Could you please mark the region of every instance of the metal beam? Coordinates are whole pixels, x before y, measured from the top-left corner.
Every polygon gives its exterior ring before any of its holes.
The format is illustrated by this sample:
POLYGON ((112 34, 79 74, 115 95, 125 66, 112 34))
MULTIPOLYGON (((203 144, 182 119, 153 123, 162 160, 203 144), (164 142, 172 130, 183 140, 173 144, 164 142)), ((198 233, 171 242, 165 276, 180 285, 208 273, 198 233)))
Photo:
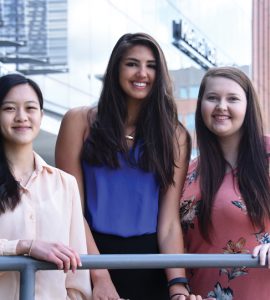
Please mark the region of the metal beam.
POLYGON ((0 47, 21 47, 26 45, 26 42, 24 41, 20 41, 22 42, 18 41, 4 40, 0 40, 0 47))
MULTIPOLYGON (((259 258, 254 258, 249 254, 135 254, 128 254, 124 255, 115 254, 111 255, 81 255, 82 267, 77 269, 139 269, 172 268, 183 267, 187 268, 228 267, 241 267, 243 266, 251 268, 265 268, 268 266, 261 266, 259 262, 259 258)), ((0 256, 0 271, 20 271, 20 300, 35 300, 34 290, 35 292, 35 272, 38 270, 58 270, 55 264, 50 263, 33 259, 33 258, 21 256, 0 256)))

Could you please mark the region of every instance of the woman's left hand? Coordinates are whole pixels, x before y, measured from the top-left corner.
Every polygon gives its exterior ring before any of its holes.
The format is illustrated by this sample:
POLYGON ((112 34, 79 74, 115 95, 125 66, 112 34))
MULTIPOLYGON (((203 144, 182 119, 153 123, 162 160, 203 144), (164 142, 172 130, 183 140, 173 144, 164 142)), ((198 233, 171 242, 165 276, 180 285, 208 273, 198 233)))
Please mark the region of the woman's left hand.
POLYGON ((180 300, 202 300, 202 297, 199 295, 194 295, 192 294, 187 297, 185 295, 184 298, 180 298, 183 297, 182 295, 179 299, 180 300))
POLYGON ((269 269, 270 267, 270 243, 265 243, 267 244, 262 244, 255 247, 252 254, 254 258, 259 256, 260 264, 261 265, 265 266, 268 260, 268 267, 269 269), (267 258, 268 256, 268 259, 267 258))
POLYGON ((194 295, 192 294, 188 296, 179 293, 179 294, 176 293, 175 295, 171 295, 170 298, 170 300, 202 300, 202 297, 198 295, 194 295))
POLYGON ((29 253, 34 258, 51 262, 57 265, 58 269, 63 269, 66 274, 71 268, 73 274, 79 265, 81 266, 80 256, 77 252, 68 246, 61 243, 52 243, 38 240, 34 240, 31 246, 31 254, 29 253))
POLYGON ((202 297, 198 295, 194 295, 184 296, 183 295, 181 296, 177 297, 179 298, 175 297, 176 299, 173 298, 172 300, 216 300, 216 298, 202 298, 202 297))
POLYGON ((110 277, 103 270, 97 274, 99 276, 95 276, 95 280, 93 282, 93 300, 120 300, 122 299, 117 292, 115 287, 110 277))

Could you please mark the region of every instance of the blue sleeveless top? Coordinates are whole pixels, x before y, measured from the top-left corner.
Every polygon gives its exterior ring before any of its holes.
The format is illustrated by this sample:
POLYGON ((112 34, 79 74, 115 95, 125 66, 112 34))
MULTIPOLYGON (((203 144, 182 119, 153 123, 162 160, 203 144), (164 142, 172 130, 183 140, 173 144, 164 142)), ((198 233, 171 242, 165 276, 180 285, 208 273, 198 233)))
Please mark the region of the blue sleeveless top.
MULTIPOLYGON (((128 237, 155 233, 157 230, 157 224, 159 201, 159 185, 153 173, 146 172, 128 163, 123 155, 119 153, 118 158, 121 168, 115 169, 105 166, 91 166, 83 160, 82 164, 84 177, 85 191, 85 209, 87 221, 91 229, 100 233, 117 235, 123 237, 128 237)), ((138 159, 138 146, 135 149, 135 155, 138 159)))

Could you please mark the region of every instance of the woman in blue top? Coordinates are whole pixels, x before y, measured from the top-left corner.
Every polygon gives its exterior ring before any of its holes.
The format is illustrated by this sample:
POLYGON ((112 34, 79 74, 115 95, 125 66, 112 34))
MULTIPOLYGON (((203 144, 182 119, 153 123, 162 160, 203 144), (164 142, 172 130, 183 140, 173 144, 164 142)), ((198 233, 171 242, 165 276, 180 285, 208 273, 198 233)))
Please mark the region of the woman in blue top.
MULTIPOLYGON (((124 34, 116 44, 111 55, 104 78, 103 87, 97 108, 84 107, 72 109, 64 116, 56 145, 56 165, 77 177, 83 203, 85 216, 93 235, 87 230, 89 253, 102 253, 106 254, 163 253, 183 253, 182 235, 178 215, 178 202, 185 177, 190 153, 190 138, 184 127, 178 122, 176 109, 172 93, 172 86, 163 52, 155 40, 145 33, 124 34)), ((171 300, 194 299, 202 299, 198 296, 190 295, 184 283, 185 271, 177 268, 165 270, 169 284, 169 293, 163 270, 113 270, 109 273, 105 270, 91 270, 94 299, 119 299, 119 296, 133 300, 168 300, 170 295, 171 300)))

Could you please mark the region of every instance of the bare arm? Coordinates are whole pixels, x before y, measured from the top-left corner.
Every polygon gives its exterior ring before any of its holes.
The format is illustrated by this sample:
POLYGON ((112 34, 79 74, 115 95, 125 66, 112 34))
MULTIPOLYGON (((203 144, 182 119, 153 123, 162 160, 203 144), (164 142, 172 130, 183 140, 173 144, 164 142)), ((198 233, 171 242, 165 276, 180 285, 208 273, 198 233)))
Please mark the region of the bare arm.
MULTIPOLYGON (((73 175, 76 179, 78 184, 80 195, 83 212, 84 214, 84 196, 83 177, 81 165, 81 152, 83 145, 88 133, 88 120, 87 116, 89 108, 84 107, 73 109, 67 112, 62 121, 56 144, 55 155, 56 167, 57 167, 73 175)), ((86 220, 84 220, 87 238, 87 245, 89 253, 94 254, 98 254, 99 252, 94 241, 90 230, 86 220)))
MULTIPOLYGON (((87 135, 88 131, 88 122, 87 117, 88 109, 84 107, 80 107, 71 110, 67 112, 62 121, 59 133, 57 138, 55 152, 55 158, 56 166, 61 169, 71 174, 76 178, 79 188, 81 199, 84 199, 83 178, 81 167, 80 156, 84 141, 87 135)), ((84 201, 82 201, 82 206, 84 211, 84 201)))
MULTIPOLYGON (((73 109, 67 112, 62 121, 56 144, 55 155, 56 166, 61 169, 71 174, 76 178, 79 188, 81 199, 83 212, 84 214, 84 197, 83 176, 81 166, 80 156, 84 141, 89 133, 88 116, 89 108, 82 107, 73 109)), ((119 297, 113 285, 107 270, 90 270, 91 278, 93 282, 94 289, 93 294, 93 299, 109 299, 109 296, 117 298, 119 297)), ((89 254, 100 254, 86 220, 84 220, 87 243, 87 249, 89 254)))
MULTIPOLYGON (((179 217, 179 202, 188 167, 188 162, 186 161, 186 157, 188 149, 187 138, 185 131, 181 129, 178 129, 176 138, 178 141, 180 149, 175 151, 176 155, 175 162, 176 164, 174 176, 174 180, 175 184, 170 186, 166 192, 161 196, 161 200, 158 223, 158 240, 161 253, 174 254, 184 253, 183 237, 179 217)), ((185 277, 185 270, 178 268, 166 269, 167 280, 170 280, 177 277, 185 277)), ((182 284, 175 284, 170 287, 170 295, 181 293, 188 295, 188 292, 182 284)), ((180 295, 173 297, 173 300, 182 299, 180 295)), ((201 299, 201 297, 192 296, 190 299, 201 299)))

